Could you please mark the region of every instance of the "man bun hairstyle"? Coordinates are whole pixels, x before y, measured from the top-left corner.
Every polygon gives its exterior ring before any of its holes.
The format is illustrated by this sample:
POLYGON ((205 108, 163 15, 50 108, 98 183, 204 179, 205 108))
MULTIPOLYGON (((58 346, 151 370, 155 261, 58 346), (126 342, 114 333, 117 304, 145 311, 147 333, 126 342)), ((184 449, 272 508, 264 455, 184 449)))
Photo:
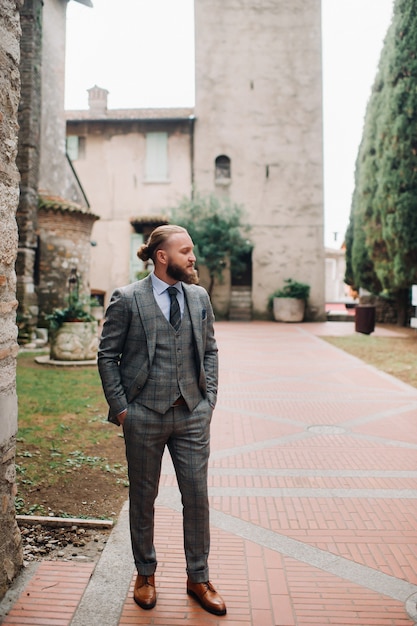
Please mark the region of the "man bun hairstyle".
POLYGON ((154 229, 150 235, 146 243, 142 244, 137 251, 138 258, 145 262, 151 259, 154 263, 157 250, 164 248, 169 237, 174 234, 183 233, 187 233, 186 229, 177 225, 169 224, 160 226, 154 229))

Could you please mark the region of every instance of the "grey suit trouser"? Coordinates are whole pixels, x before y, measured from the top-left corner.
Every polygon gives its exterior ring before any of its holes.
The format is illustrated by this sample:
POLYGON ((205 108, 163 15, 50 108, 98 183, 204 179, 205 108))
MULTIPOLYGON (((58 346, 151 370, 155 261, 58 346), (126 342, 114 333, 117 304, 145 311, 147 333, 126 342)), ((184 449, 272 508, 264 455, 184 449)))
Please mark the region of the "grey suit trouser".
POLYGON ((204 582, 209 580, 208 559, 210 540, 207 476, 210 447, 210 426, 212 411, 208 401, 204 398, 192 413, 184 406, 172 407, 163 416, 143 406, 136 401, 129 405, 127 417, 123 425, 129 474, 130 526, 133 554, 138 573, 144 575, 152 575, 155 571, 157 564, 154 542, 154 503, 158 493, 162 458, 165 446, 169 448, 182 498, 184 545, 188 577, 193 582, 204 582))

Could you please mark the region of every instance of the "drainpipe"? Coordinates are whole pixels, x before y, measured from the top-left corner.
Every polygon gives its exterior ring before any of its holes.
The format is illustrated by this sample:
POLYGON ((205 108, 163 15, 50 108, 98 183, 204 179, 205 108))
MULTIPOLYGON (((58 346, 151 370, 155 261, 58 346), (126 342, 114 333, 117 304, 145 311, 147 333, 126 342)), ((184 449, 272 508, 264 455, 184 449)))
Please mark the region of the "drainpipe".
POLYGON ((191 199, 193 199, 195 191, 194 186, 195 177, 194 164, 194 134, 196 117, 192 115, 189 116, 190 134, 190 154, 191 176, 191 199))

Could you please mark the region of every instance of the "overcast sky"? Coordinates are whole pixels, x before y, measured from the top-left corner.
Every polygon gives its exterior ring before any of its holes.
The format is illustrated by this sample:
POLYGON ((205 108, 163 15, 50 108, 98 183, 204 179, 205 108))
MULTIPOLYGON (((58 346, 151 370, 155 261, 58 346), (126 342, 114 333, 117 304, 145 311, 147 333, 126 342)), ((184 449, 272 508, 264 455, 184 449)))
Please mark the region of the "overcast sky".
MULTIPOLYGON (((108 108, 124 108, 194 106, 194 67, 193 0, 117 0, 117 9, 115 0, 93 0, 94 8, 88 8, 76 2, 68 2, 67 18, 66 109, 87 109, 87 90, 95 84, 109 90, 108 108)), ((391 19, 394 0, 322 0, 324 145, 325 241, 327 246, 338 247, 342 244, 349 217, 354 181, 354 166, 361 137, 366 106, 376 72, 383 41, 391 19)))

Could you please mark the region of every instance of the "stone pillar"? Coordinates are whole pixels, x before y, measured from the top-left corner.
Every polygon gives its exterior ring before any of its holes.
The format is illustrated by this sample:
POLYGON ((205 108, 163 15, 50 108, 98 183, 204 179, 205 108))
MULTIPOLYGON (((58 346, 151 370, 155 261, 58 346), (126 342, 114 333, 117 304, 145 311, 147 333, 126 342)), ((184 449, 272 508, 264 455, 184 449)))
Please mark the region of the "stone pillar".
POLYGON ((15 217, 19 196, 19 173, 16 166, 18 123, 18 110, 20 91, 19 59, 20 55, 19 43, 20 33, 19 8, 23 5, 23 0, 0 0, 0 57, 2 61, 0 65, 0 217, 0 366, 0 599, 3 597, 8 587, 19 571, 22 565, 22 550, 20 533, 16 522, 14 500, 16 492, 15 471, 15 453, 17 424, 16 359, 18 349, 15 319, 17 305, 15 263, 17 253, 18 237, 15 217))
POLYGON ((37 248, 37 221, 41 134, 41 78, 42 56, 42 30, 43 0, 25 0, 21 13, 22 36, 21 41, 21 99, 19 107, 19 145, 17 163, 21 175, 20 196, 17 218, 19 233, 19 246, 16 266, 17 276, 17 294, 19 302, 18 322, 19 326, 19 337, 21 344, 29 341, 37 324, 38 306, 35 288, 35 271, 37 248))
POLYGON ((97 216, 72 204, 49 201, 41 196, 40 207, 38 216, 40 272, 39 283, 37 290, 40 310, 39 321, 39 326, 48 326, 45 320, 45 315, 52 313, 54 308, 61 308, 65 306, 69 295, 68 282, 71 270, 75 267, 80 281, 80 296, 88 300, 90 293, 89 277, 90 273, 91 243, 91 231, 97 216))

